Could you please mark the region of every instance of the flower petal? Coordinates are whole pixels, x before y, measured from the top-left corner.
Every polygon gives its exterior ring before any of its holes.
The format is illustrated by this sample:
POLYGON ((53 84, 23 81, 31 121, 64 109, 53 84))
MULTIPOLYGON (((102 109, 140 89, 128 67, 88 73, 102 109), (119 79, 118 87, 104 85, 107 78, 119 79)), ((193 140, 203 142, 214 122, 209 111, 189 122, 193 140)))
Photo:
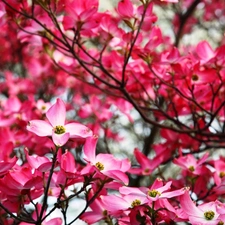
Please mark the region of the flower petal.
POLYGON ((27 126, 27 130, 34 133, 39 136, 43 137, 44 136, 50 136, 52 135, 52 131, 53 127, 48 123, 46 121, 40 120, 33 120, 29 121, 29 122, 27 126))
POLYGON ((96 147, 98 139, 97 135, 93 135, 92 137, 88 137, 85 142, 83 149, 84 149, 84 160, 86 160, 88 162, 95 163, 96 147))
POLYGON ((93 134, 91 130, 87 127, 86 126, 79 123, 70 123, 65 125, 66 131, 70 133, 70 137, 72 138, 76 138, 79 137, 84 138, 91 137, 93 134))
POLYGON ((199 218, 203 217, 203 213, 195 204, 191 199, 189 193, 189 189, 186 189, 186 190, 183 195, 180 196, 180 203, 183 210, 188 216, 199 218))
POLYGON ((58 125, 64 125, 65 123, 66 113, 66 109, 65 104, 62 100, 58 98, 56 103, 50 107, 46 114, 46 116, 53 127, 57 126, 58 125))
POLYGON ((83 215, 79 218, 84 221, 88 224, 92 224, 99 221, 104 218, 104 216, 103 212, 100 214, 96 214, 96 212, 92 212, 92 211, 90 212, 86 212, 83 214, 81 214, 83 215))
POLYGON ((125 210, 129 208, 130 206, 130 204, 123 198, 119 196, 114 195, 111 195, 107 196, 101 196, 102 201, 105 206, 107 206, 107 208, 105 208, 111 212, 114 212, 120 210, 125 210))
POLYGON ((127 175, 123 172, 118 170, 108 170, 106 171, 102 171, 103 174, 118 181, 120 181, 124 183, 126 185, 130 184, 129 183, 129 179, 127 175))
POLYGON ((70 136, 70 134, 69 133, 57 134, 53 132, 52 133, 52 138, 55 145, 60 147, 61 146, 62 146, 69 140, 70 136))

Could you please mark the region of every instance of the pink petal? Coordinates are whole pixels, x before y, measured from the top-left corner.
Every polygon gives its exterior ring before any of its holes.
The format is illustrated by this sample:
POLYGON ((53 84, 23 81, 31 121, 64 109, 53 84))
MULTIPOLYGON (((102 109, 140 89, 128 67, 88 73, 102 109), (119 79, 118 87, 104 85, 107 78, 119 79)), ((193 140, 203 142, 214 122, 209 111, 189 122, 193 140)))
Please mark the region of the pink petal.
MULTIPOLYGON (((132 174, 141 175, 142 175, 142 169, 140 168, 130 168, 128 172, 132 174)), ((152 171, 149 171, 149 175, 151 172, 152 171)), ((144 174, 147 175, 147 173, 144 174)))
POLYGON ((207 159, 209 155, 209 152, 206 152, 202 158, 197 162, 197 166, 198 166, 204 163, 207 159))
POLYGON ((31 168, 22 168, 21 171, 17 171, 17 170, 9 172, 7 178, 7 183, 8 187, 10 187, 14 189, 23 189, 26 184, 29 180, 32 180, 32 175, 30 169, 31 168))
POLYGON ((2 127, 11 126, 15 120, 16 119, 12 117, 8 119, 7 117, 7 119, 3 118, 0 119, 0 127, 2 127))
POLYGON ((66 152, 62 155, 61 162, 61 168, 66 172, 71 173, 75 173, 76 171, 75 160, 74 156, 70 152, 66 150, 66 152))
POLYGON ((130 0, 121 0, 118 5, 118 13, 121 14, 119 15, 123 17, 127 17, 129 18, 133 16, 133 5, 130 0))
POLYGON ((18 159, 14 156, 12 159, 10 159, 7 161, 0 162, 0 176, 1 176, 8 172, 16 163, 18 159))
POLYGON ((125 159, 121 160, 121 169, 120 170, 124 172, 126 172, 130 169, 131 165, 131 163, 129 159, 125 159))
POLYGON ((86 212, 79 218, 84 221, 88 224, 92 224, 99 221, 100 220, 104 218, 103 212, 100 214, 96 214, 96 212, 86 212))
POLYGON ((50 170, 51 166, 52 166, 52 162, 46 157, 35 156, 31 156, 29 155, 27 150, 25 150, 26 158, 28 162, 32 169, 33 168, 34 168, 42 172, 46 172, 46 171, 50 170))
POLYGON ((150 160, 141 152, 136 148, 135 148, 134 152, 135 158, 136 156, 137 161, 141 166, 141 167, 145 168, 149 168, 151 164, 150 160))
POLYGON ((127 175, 123 172, 118 170, 109 170, 107 171, 102 171, 103 174, 118 181, 120 181, 124 183, 126 185, 130 184, 129 183, 129 179, 127 175))
POLYGON ((62 219, 60 218, 54 218, 48 221, 43 223, 43 225, 61 225, 62 223, 62 219))
POLYGON ((70 135, 69 133, 57 134, 53 132, 52 133, 52 137, 53 141, 56 146, 62 146, 69 140, 70 136, 70 135))
POLYGON ((121 210, 125 210, 129 208, 130 206, 128 202, 121 197, 115 195, 111 195, 109 196, 101 196, 101 197, 103 204, 105 204, 107 210, 112 211, 110 212, 121 210))
POLYGON ((65 125, 66 131, 70 133, 70 138, 76 138, 78 137, 85 138, 89 137, 93 135, 92 131, 87 127, 79 123, 70 123, 65 125))
POLYGON ((207 41, 203 41, 199 43, 196 48, 196 52, 199 58, 202 59, 203 62, 206 62, 211 59, 215 56, 215 53, 207 41))
POLYGON ((160 197, 163 198, 171 198, 176 196, 180 196, 180 195, 184 194, 185 190, 184 188, 181 189, 169 192, 162 193, 160 197))
POLYGON ((44 136, 50 136, 52 135, 52 131, 53 127, 48 123, 46 121, 40 120, 33 120, 29 121, 29 122, 27 126, 27 130, 34 133, 39 136, 43 137, 44 136))
POLYGON ((162 193, 167 190, 171 188, 170 187, 172 183, 172 181, 167 182, 164 186, 158 188, 157 191, 160 191, 158 192, 162 193))
POLYGON ((163 42, 161 30, 159 27, 153 27, 151 31, 151 33, 149 39, 149 40, 145 46, 144 49, 150 51, 154 51, 155 48, 163 42))
POLYGON ((99 138, 95 135, 91 136, 93 137, 89 137, 87 138, 83 148, 84 150, 84 158, 87 162, 91 162, 93 163, 95 162, 96 148, 97 143, 98 139, 99 138))
POLYGON ((161 180, 163 179, 157 178, 152 185, 150 189, 153 190, 153 189, 157 189, 157 190, 163 186, 163 181, 161 180))
POLYGON ((53 127, 57 126, 58 125, 64 125, 65 123, 66 114, 66 110, 64 102, 60 99, 58 98, 56 103, 50 107, 51 108, 47 111, 46 116, 53 127))
POLYGON ((180 201, 181 207, 186 214, 190 216, 199 217, 201 217, 203 213, 202 212, 194 203, 191 199, 189 193, 189 192, 187 189, 184 194, 180 196, 180 201))
POLYGON ((138 189, 140 188, 134 187, 128 187, 124 186, 120 188, 119 187, 119 192, 123 195, 128 195, 132 194, 135 195, 146 196, 145 192, 146 194, 148 190, 147 188, 142 188, 142 190, 138 189))

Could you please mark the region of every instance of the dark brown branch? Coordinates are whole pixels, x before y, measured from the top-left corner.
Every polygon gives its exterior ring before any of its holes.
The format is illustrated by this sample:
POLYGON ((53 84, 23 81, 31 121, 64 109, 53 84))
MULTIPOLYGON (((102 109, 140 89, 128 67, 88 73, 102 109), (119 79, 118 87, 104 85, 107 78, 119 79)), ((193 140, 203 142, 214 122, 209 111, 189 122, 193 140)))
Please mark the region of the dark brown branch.
POLYGON ((187 22, 187 21, 191 15, 192 15, 195 10, 197 6, 201 1, 202 0, 195 0, 190 6, 184 14, 179 15, 179 20, 180 22, 177 34, 176 33, 176 37, 174 45, 175 45, 177 48, 181 39, 182 34, 184 27, 187 22))

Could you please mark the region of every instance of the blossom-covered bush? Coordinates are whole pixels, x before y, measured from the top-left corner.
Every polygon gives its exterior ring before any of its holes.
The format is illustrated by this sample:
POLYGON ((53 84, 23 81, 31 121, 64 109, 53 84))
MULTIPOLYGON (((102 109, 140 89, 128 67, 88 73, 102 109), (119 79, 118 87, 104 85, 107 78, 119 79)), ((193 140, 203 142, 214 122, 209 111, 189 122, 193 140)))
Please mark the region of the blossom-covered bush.
POLYGON ((120 0, 112 11, 99 10, 99 0, 0 0, 0 51, 1 55, 0 72, 0 224, 73 225, 82 222, 89 224, 99 223, 126 225, 186 224, 201 225, 221 225, 225 223, 225 157, 224 153, 225 141, 225 87, 224 2, 204 0, 120 0), (74 208, 74 201, 78 205, 82 199, 82 203, 78 210, 74 208), (195 35, 196 42, 192 45, 191 35, 195 35), (204 38, 197 40, 204 30, 204 38))

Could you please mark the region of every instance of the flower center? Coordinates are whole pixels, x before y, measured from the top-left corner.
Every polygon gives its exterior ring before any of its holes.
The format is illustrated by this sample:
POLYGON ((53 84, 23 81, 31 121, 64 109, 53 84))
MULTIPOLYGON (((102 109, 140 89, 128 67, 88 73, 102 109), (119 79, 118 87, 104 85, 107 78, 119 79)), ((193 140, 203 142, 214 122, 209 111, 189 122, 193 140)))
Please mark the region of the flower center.
POLYGON ((98 162, 94 165, 101 171, 104 170, 104 165, 102 163, 98 162))
POLYGON ((220 178, 223 178, 225 176, 225 172, 223 171, 221 171, 219 175, 220 178))
POLYGON ((131 203, 131 207, 139 206, 141 203, 142 202, 138 199, 136 199, 131 203))
POLYGON ((212 211, 206 211, 204 214, 206 220, 212 220, 214 217, 215 213, 212 211))
POLYGON ((56 125, 58 126, 54 127, 54 132, 57 134, 62 134, 66 132, 66 131, 65 127, 61 125, 56 125))
POLYGON ((103 216, 107 216, 108 214, 108 212, 109 211, 105 210, 102 212, 103 216))
POLYGON ((223 221, 219 221, 218 224, 219 225, 224 225, 224 222, 223 221))
POLYGON ((194 81, 198 81, 199 78, 198 75, 194 74, 193 76, 192 74, 192 80, 194 81))
POLYGON ((156 197, 157 195, 161 195, 161 193, 156 190, 152 189, 154 190, 149 190, 148 193, 149 196, 152 197, 156 197))
POLYGON ((196 170, 195 169, 194 166, 190 166, 188 169, 192 172, 196 170))

